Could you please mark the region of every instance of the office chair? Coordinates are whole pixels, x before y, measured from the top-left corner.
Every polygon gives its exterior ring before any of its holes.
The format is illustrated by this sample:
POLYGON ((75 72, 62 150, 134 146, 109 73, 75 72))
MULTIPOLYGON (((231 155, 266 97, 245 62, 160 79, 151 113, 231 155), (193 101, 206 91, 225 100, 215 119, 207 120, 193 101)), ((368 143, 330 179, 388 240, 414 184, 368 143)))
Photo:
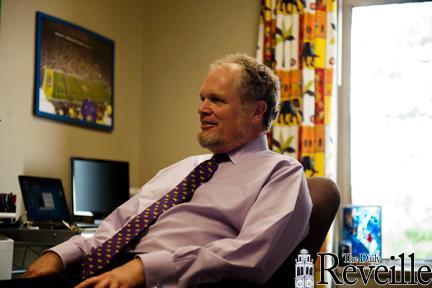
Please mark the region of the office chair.
POLYGON ((220 287, 229 288, 233 287, 240 288, 248 288, 255 287, 266 288, 289 287, 294 287, 295 267, 295 260, 301 249, 307 249, 314 261, 316 260, 316 255, 319 251, 324 241, 338 210, 341 201, 339 189, 333 180, 323 177, 313 177, 307 179, 307 182, 313 205, 309 223, 310 227, 309 232, 306 236, 288 257, 285 261, 264 285, 255 285, 247 283, 230 281, 226 280, 216 283, 199 285, 199 288, 209 288, 220 287))

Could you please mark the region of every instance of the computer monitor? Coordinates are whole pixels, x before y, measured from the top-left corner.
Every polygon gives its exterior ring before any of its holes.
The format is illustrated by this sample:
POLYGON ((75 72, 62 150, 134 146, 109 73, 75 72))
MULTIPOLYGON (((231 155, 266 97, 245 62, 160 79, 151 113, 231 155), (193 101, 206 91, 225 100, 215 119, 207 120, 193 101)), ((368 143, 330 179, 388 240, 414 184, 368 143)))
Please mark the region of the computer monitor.
POLYGON ((72 196, 73 212, 74 216, 91 216, 95 221, 103 218, 110 214, 113 210, 129 199, 129 162, 72 157, 71 158, 71 176, 72 196))
POLYGON ((25 206, 28 221, 36 225, 44 223, 47 224, 51 221, 51 224, 60 223, 62 220, 69 221, 70 217, 64 193, 61 179, 29 176, 20 175, 18 177, 25 206))

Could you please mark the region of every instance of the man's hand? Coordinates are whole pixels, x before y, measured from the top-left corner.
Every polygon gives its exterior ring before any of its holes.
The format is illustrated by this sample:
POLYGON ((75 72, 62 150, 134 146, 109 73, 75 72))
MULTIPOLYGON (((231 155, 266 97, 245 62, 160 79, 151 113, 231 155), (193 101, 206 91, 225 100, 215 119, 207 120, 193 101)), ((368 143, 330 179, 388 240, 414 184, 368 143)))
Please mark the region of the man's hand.
POLYGON ((32 263, 22 277, 25 278, 29 278, 56 274, 62 272, 64 269, 63 263, 60 257, 54 252, 48 251, 42 255, 32 263))
POLYGON ((116 268, 110 271, 94 277, 89 278, 78 285, 74 288, 85 288, 89 287, 100 288, 132 288, 144 286, 145 282, 145 278, 144 265, 140 259, 136 258, 137 259, 132 260, 124 265, 116 268))

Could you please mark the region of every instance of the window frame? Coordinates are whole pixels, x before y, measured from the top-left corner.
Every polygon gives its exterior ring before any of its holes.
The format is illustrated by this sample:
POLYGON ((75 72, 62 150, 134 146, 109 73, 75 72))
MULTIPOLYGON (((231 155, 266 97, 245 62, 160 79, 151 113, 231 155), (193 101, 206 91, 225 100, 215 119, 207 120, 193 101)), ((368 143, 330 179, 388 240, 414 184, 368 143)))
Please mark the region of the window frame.
MULTIPOLYGON (((338 41, 339 45, 338 49, 339 53, 338 57, 339 69, 337 76, 337 80, 338 88, 337 93, 338 97, 337 104, 337 179, 336 181, 341 191, 341 207, 355 205, 352 201, 351 166, 351 136, 350 101, 351 63, 351 40, 352 18, 352 9, 356 7, 379 5, 427 2, 431 1, 387 0, 340 0, 338 22, 342 24, 338 26, 338 41)), ((333 248, 338 251, 338 244, 341 239, 342 223, 342 213, 337 218, 337 231, 335 231, 335 241, 333 248)))

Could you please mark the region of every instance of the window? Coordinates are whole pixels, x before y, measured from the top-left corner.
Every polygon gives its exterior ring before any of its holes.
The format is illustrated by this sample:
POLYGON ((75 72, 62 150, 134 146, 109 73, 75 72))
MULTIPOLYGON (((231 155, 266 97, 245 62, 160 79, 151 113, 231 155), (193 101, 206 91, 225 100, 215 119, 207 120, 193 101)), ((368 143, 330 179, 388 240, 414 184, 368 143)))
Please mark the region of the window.
POLYGON ((339 143, 350 145, 339 157, 350 155, 349 160, 339 165, 341 169, 349 169, 338 176, 349 180, 345 187, 351 192, 351 203, 355 205, 382 205, 382 229, 383 257, 388 258, 392 255, 415 252, 416 259, 432 259, 432 186, 430 180, 432 176, 432 79, 432 2, 374 5, 370 5, 371 1, 347 1, 344 8, 344 19, 351 19, 350 26, 343 36, 344 46, 342 88, 341 96, 349 99, 340 101, 343 116, 341 120, 350 124, 339 125, 348 141, 339 143), (361 3, 368 4, 367 6, 352 6, 361 3))

